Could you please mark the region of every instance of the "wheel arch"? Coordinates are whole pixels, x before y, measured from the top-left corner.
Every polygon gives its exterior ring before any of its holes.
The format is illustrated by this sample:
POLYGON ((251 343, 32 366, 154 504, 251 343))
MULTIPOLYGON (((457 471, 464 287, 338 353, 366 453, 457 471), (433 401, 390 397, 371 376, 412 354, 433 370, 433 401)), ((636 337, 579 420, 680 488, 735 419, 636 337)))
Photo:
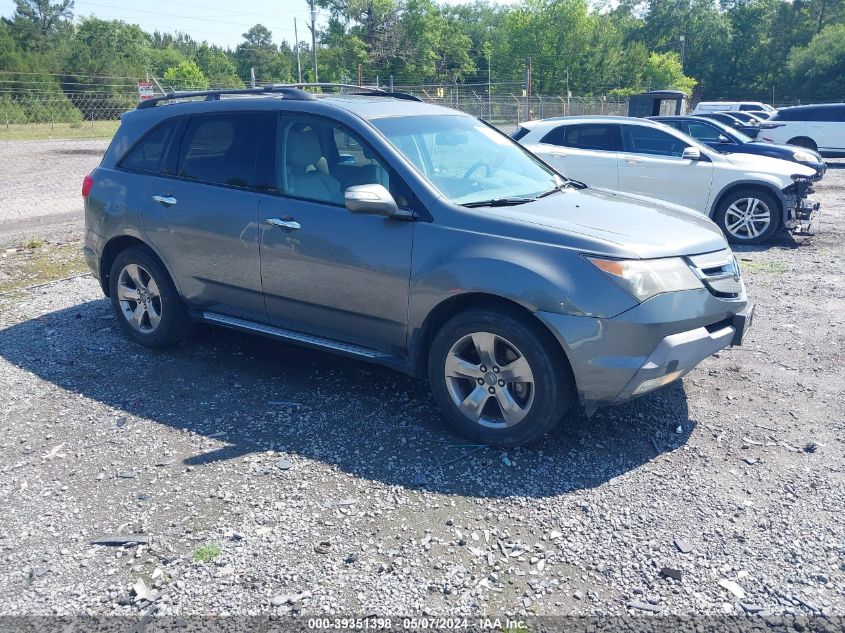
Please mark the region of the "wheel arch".
POLYGON ((411 369, 414 376, 421 377, 426 376, 428 355, 434 337, 439 328, 456 315, 466 311, 484 309, 502 312, 524 320, 541 334, 548 345, 548 349, 553 349, 563 363, 570 376, 571 383, 575 388, 575 380, 571 362, 566 351, 560 344, 548 326, 527 307, 515 300, 491 293, 472 291, 449 297, 441 301, 429 312, 420 328, 412 334, 411 349, 411 369))
POLYGON ((794 145, 810 149, 814 151, 818 151, 818 145, 816 141, 811 137, 804 135, 797 135, 788 140, 785 144, 794 145), (801 143, 800 141, 807 141, 808 144, 801 143))
POLYGON ((741 190, 757 190, 772 195, 780 206, 779 223, 781 227, 787 219, 787 207, 785 197, 782 191, 770 183, 757 180, 749 180, 732 183, 723 188, 716 196, 708 214, 711 219, 715 216, 716 212, 725 198, 731 194, 741 190))
POLYGON ((178 291, 178 286, 175 279, 166 263, 156 251, 149 244, 138 237, 133 235, 117 235, 110 239, 105 245, 101 254, 99 264, 99 278, 101 287, 106 297, 110 297, 110 276, 111 268, 116 258, 120 252, 132 247, 140 247, 144 248, 153 256, 158 260, 167 272, 178 291))

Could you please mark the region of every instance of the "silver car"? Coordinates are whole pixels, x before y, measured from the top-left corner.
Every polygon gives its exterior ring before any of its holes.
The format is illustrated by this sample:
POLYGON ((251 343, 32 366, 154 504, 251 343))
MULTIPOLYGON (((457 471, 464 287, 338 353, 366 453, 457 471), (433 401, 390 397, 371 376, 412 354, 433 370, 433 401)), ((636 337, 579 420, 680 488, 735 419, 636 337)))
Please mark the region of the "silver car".
POLYGON ((277 86, 264 89, 177 94, 145 102, 125 116, 102 162, 85 180, 86 256, 128 337, 145 346, 162 347, 184 340, 197 320, 387 365, 428 382, 446 420, 478 442, 509 446, 532 442, 551 430, 578 402, 588 410, 637 397, 683 376, 703 359, 726 346, 740 344, 753 316, 737 263, 718 227, 705 217, 680 207, 592 189, 567 179, 494 128, 471 116, 399 95, 364 89, 317 95, 297 87, 277 86))

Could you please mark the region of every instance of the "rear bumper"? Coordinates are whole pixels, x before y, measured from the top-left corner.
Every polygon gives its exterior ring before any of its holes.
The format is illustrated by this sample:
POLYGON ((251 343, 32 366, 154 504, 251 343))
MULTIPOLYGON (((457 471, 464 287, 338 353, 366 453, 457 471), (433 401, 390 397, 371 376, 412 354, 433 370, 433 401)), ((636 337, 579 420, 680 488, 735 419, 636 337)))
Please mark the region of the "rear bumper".
POLYGON ((103 238, 89 229, 86 231, 83 249, 83 253, 87 264, 96 279, 100 280, 100 257, 102 252, 103 242, 103 238))
POLYGON ((659 295, 616 317, 607 319, 543 313, 536 314, 550 328, 566 351, 572 367, 580 400, 589 412, 599 406, 622 402, 642 395, 682 377, 706 358, 728 346, 740 344, 744 333, 750 325, 754 307, 744 299, 727 301, 716 298, 706 290, 693 290, 659 295))

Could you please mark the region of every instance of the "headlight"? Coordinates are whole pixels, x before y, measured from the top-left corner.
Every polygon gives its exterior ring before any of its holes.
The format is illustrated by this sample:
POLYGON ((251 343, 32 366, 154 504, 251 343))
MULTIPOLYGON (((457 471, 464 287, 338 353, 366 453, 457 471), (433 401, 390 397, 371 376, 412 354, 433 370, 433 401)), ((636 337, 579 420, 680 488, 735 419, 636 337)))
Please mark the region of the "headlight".
POLYGON ((793 159, 797 162, 816 162, 816 157, 808 152, 804 151, 796 151, 793 155, 793 159))
POLYGON ((702 284, 684 260, 676 257, 672 258, 645 260, 615 260, 592 257, 586 258, 613 281, 638 300, 642 302, 655 295, 666 292, 703 288, 702 284))

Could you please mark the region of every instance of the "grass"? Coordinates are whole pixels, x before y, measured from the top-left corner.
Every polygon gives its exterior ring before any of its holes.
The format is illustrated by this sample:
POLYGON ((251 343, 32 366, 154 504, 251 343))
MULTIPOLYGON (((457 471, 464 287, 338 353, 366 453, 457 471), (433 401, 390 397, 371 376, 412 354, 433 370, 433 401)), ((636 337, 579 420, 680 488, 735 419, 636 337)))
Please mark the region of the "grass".
POLYGON ((60 123, 16 124, 0 124, 0 140, 37 140, 60 139, 107 139, 113 136, 119 125, 119 121, 85 121, 77 124, 60 123))
POLYGON ((196 549, 193 554, 193 559, 198 562, 205 563, 210 562, 216 558, 221 552, 220 545, 213 543, 205 545, 201 546, 196 549))
POLYGON ((746 272, 779 275, 786 273, 789 269, 788 265, 782 261, 778 260, 760 260, 762 259, 746 260, 740 260, 741 271, 746 272))
POLYGON ((0 248, 0 293, 27 287, 86 272, 88 268, 83 256, 80 243, 68 244, 57 246, 45 245, 40 238, 32 237, 14 252, 5 252, 0 248))

